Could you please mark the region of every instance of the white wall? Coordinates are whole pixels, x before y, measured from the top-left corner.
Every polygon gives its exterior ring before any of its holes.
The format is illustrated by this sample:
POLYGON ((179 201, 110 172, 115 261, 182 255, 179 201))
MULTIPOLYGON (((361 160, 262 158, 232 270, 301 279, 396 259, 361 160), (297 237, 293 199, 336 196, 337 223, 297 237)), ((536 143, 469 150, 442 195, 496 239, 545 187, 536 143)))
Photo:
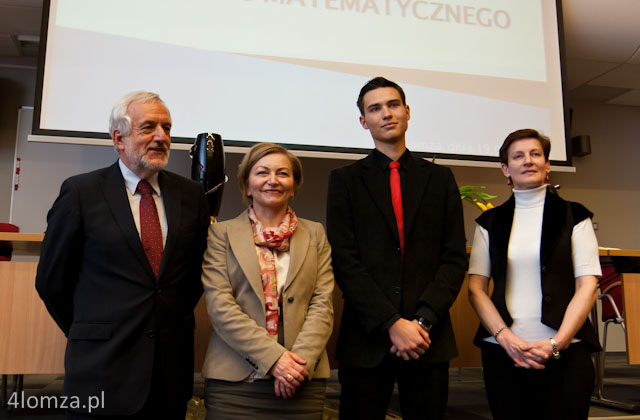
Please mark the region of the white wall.
POLYGON ((33 105, 36 79, 36 69, 25 69, 0 67, 0 222, 7 222, 9 218, 12 176, 14 164, 14 156, 18 115, 18 109, 22 106, 33 105))

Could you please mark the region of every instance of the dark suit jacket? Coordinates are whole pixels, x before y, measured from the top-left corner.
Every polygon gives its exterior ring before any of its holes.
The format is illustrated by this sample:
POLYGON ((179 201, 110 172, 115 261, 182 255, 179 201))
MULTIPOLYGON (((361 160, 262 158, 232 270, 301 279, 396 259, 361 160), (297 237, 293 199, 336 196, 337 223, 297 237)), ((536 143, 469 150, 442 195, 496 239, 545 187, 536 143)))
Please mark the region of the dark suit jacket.
POLYGON ((461 200, 453 175, 449 169, 409 155, 409 159, 403 159, 406 178, 403 193, 403 206, 405 233, 405 253, 403 266, 389 184, 389 176, 374 155, 370 155, 366 158, 346 167, 334 170, 330 175, 327 205, 327 221, 328 235, 331 245, 335 279, 344 293, 345 303, 336 356, 342 362, 361 367, 373 367, 379 364, 392 346, 386 329, 400 317, 412 319, 416 316, 424 316, 433 324, 430 349, 421 359, 429 362, 446 361, 458 355, 448 310, 456 298, 462 283, 467 265, 461 200))
POLYGON ((36 287, 49 312, 68 338, 65 360, 64 395, 80 397, 80 401, 104 391, 105 409, 92 411, 99 414, 131 414, 137 412, 145 401, 150 387, 155 358, 157 373, 161 373, 166 395, 184 402, 192 396, 193 372, 194 308, 202 292, 200 276, 209 218, 203 187, 195 182, 166 171, 161 171, 158 178, 167 217, 168 232, 158 279, 154 275, 144 252, 133 218, 118 162, 110 167, 69 178, 63 184, 59 195, 47 216, 48 224, 37 273, 36 287))

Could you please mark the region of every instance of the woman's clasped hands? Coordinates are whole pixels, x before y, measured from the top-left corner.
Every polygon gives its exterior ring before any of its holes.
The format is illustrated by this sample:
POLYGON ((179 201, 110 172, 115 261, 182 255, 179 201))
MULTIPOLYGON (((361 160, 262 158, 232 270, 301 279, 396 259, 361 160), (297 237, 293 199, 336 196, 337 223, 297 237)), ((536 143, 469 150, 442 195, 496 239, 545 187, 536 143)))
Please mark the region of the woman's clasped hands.
POLYGON ((550 359, 552 353, 550 344, 548 340, 542 340, 532 343, 524 340, 516 335, 508 328, 498 336, 497 340, 514 362, 516 366, 527 369, 535 369, 540 370, 545 368, 544 363, 550 359))
POLYGON ((298 386, 302 384, 304 380, 309 378, 308 372, 304 367, 306 361, 295 353, 286 350, 280 357, 273 367, 272 374, 274 378, 274 389, 276 396, 284 398, 292 398, 298 386))

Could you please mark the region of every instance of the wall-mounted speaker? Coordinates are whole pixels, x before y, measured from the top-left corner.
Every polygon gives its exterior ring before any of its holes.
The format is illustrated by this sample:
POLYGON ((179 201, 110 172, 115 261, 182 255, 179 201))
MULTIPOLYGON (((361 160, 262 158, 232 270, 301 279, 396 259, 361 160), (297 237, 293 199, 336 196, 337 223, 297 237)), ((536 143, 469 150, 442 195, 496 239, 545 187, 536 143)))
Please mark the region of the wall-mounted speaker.
POLYGON ((572 155, 579 157, 591 154, 590 136, 586 135, 580 135, 574 137, 571 139, 572 143, 572 155))

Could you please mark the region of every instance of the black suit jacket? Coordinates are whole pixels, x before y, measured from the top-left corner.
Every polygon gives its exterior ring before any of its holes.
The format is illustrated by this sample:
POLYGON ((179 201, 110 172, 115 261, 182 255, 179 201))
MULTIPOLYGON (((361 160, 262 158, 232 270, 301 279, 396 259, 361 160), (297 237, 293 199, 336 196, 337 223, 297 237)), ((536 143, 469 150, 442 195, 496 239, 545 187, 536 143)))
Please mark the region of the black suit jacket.
POLYGON ((195 182, 166 171, 161 171, 158 178, 168 223, 168 232, 159 274, 156 279, 144 251, 135 225, 118 162, 109 167, 67 179, 47 217, 48 224, 37 272, 36 287, 49 312, 68 338, 65 360, 65 395, 79 397, 81 402, 104 391, 105 409, 92 411, 98 414, 131 414, 137 412, 145 401, 150 388, 154 360, 167 396, 184 402, 192 396, 193 372, 194 308, 202 292, 200 277, 209 219, 203 188, 195 182))
POLYGON ((403 265, 390 191, 388 171, 383 170, 379 161, 373 154, 349 166, 335 170, 330 174, 327 208, 327 230, 332 249, 334 276, 344 294, 345 302, 337 350, 337 358, 343 362, 360 367, 375 367, 390 350, 391 344, 387 330, 393 322, 401 317, 412 319, 416 316, 424 316, 433 324, 430 350, 420 359, 430 362, 449 360, 457 355, 455 340, 448 310, 457 297, 467 266, 461 199, 453 175, 449 169, 412 156, 403 160, 406 176, 403 191, 403 206, 405 233, 405 252, 403 265))

